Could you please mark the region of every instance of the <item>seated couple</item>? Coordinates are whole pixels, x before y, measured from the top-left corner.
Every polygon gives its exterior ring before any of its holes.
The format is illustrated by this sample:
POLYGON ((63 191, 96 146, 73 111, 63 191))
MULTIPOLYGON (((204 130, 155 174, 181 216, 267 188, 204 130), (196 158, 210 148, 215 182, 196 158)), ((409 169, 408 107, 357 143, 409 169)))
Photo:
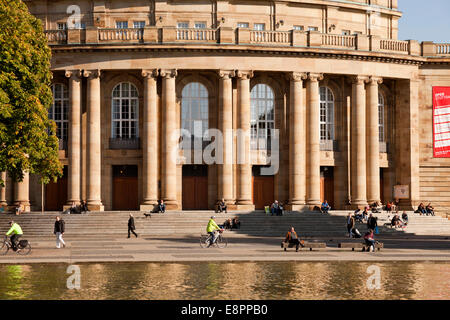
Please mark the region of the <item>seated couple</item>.
POLYGON ((278 216, 282 216, 283 214, 283 207, 276 199, 275 202, 271 205, 270 209, 272 217, 274 215, 278 216))

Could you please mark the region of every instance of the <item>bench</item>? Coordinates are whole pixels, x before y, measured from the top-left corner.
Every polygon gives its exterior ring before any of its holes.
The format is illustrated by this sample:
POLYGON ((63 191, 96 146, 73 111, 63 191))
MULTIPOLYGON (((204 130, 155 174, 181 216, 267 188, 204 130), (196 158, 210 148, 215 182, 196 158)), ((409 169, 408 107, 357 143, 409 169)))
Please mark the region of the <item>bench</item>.
MULTIPOLYGON (((352 249, 352 251, 355 251, 355 249, 362 249, 362 251, 367 251, 369 250, 369 246, 368 246, 363 242, 343 242, 338 244, 338 248, 343 248, 352 249)), ((377 249, 379 251, 384 248, 384 244, 380 242, 376 242, 375 245, 375 249, 377 249)))
MULTIPOLYGON (((299 249, 305 248, 309 248, 311 252, 314 249, 321 249, 326 248, 326 243, 324 242, 308 242, 306 241, 305 240, 303 248, 300 244, 299 249)), ((285 250, 283 251, 287 251, 287 248, 294 248, 296 245, 292 243, 282 241, 281 244, 281 248, 285 250)))

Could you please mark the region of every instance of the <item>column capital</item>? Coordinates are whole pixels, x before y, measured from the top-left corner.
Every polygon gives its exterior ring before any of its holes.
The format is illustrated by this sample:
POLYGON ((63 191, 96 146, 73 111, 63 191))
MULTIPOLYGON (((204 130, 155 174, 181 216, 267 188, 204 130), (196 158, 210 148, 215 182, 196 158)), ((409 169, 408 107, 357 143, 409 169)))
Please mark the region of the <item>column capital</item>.
POLYGON ((379 85, 383 83, 383 78, 379 77, 372 76, 370 77, 365 81, 370 85, 379 85))
POLYGON ((236 76, 236 72, 233 70, 218 70, 218 72, 217 72, 219 76, 222 80, 226 80, 231 79, 231 78, 236 76))
POLYGON ((243 80, 247 80, 251 79, 254 75, 254 72, 251 70, 237 70, 236 73, 236 77, 243 80))
POLYGON ((369 81, 369 77, 368 76, 360 75, 355 75, 357 76, 352 76, 351 79, 353 84, 357 84, 359 85, 364 84, 364 83, 369 81))
POLYGON ((100 78, 101 74, 101 70, 100 69, 96 69, 94 70, 84 70, 83 72, 83 76, 87 78, 93 79, 98 78, 100 78))
POLYGON ((287 79, 296 82, 298 82, 309 79, 308 78, 308 74, 304 72, 291 72, 286 75, 287 79))
POLYGON ((143 69, 141 73, 141 75, 145 78, 157 78, 159 75, 159 70, 157 69, 143 69))
POLYGON ((323 73, 308 73, 308 78, 311 82, 315 82, 323 80, 324 76, 323 77, 323 73))
POLYGON ((80 70, 66 70, 65 73, 65 77, 70 78, 75 78, 73 79, 77 80, 81 79, 82 75, 82 71, 80 70))
POLYGON ((162 77, 167 79, 171 78, 175 78, 178 74, 177 69, 160 69, 160 74, 162 77))

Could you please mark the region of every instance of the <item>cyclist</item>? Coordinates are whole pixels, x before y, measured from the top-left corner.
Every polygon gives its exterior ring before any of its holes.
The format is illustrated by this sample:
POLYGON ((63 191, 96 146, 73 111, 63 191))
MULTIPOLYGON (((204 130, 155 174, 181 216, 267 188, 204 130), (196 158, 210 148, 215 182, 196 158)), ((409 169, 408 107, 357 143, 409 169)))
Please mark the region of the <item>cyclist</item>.
POLYGON ((215 220, 215 216, 211 216, 207 226, 207 230, 205 231, 211 235, 211 239, 209 244, 208 247, 209 247, 213 244, 214 244, 218 236, 215 231, 218 230, 220 230, 220 227, 216 224, 215 220))
POLYGON ((17 244, 19 240, 19 239, 23 234, 23 232, 19 224, 15 223, 13 222, 15 221, 10 221, 9 224, 10 224, 10 228, 8 232, 7 231, 6 236, 10 236, 10 238, 12 246, 13 251, 17 251, 17 244))

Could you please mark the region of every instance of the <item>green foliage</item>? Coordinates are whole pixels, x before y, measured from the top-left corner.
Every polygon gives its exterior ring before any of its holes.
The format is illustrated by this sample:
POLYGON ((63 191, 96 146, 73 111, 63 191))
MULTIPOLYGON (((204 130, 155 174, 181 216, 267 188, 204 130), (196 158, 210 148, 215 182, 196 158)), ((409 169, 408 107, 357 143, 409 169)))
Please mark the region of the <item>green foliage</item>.
POLYGON ((62 166, 58 158, 58 140, 55 134, 56 130, 55 122, 48 119, 48 110, 52 103, 52 93, 50 88, 52 76, 50 69, 51 50, 48 46, 46 37, 43 31, 42 22, 30 14, 26 5, 20 0, 0 0, 0 172, 7 171, 14 181, 22 181, 24 171, 40 175, 44 183, 54 180, 62 175, 62 166))

